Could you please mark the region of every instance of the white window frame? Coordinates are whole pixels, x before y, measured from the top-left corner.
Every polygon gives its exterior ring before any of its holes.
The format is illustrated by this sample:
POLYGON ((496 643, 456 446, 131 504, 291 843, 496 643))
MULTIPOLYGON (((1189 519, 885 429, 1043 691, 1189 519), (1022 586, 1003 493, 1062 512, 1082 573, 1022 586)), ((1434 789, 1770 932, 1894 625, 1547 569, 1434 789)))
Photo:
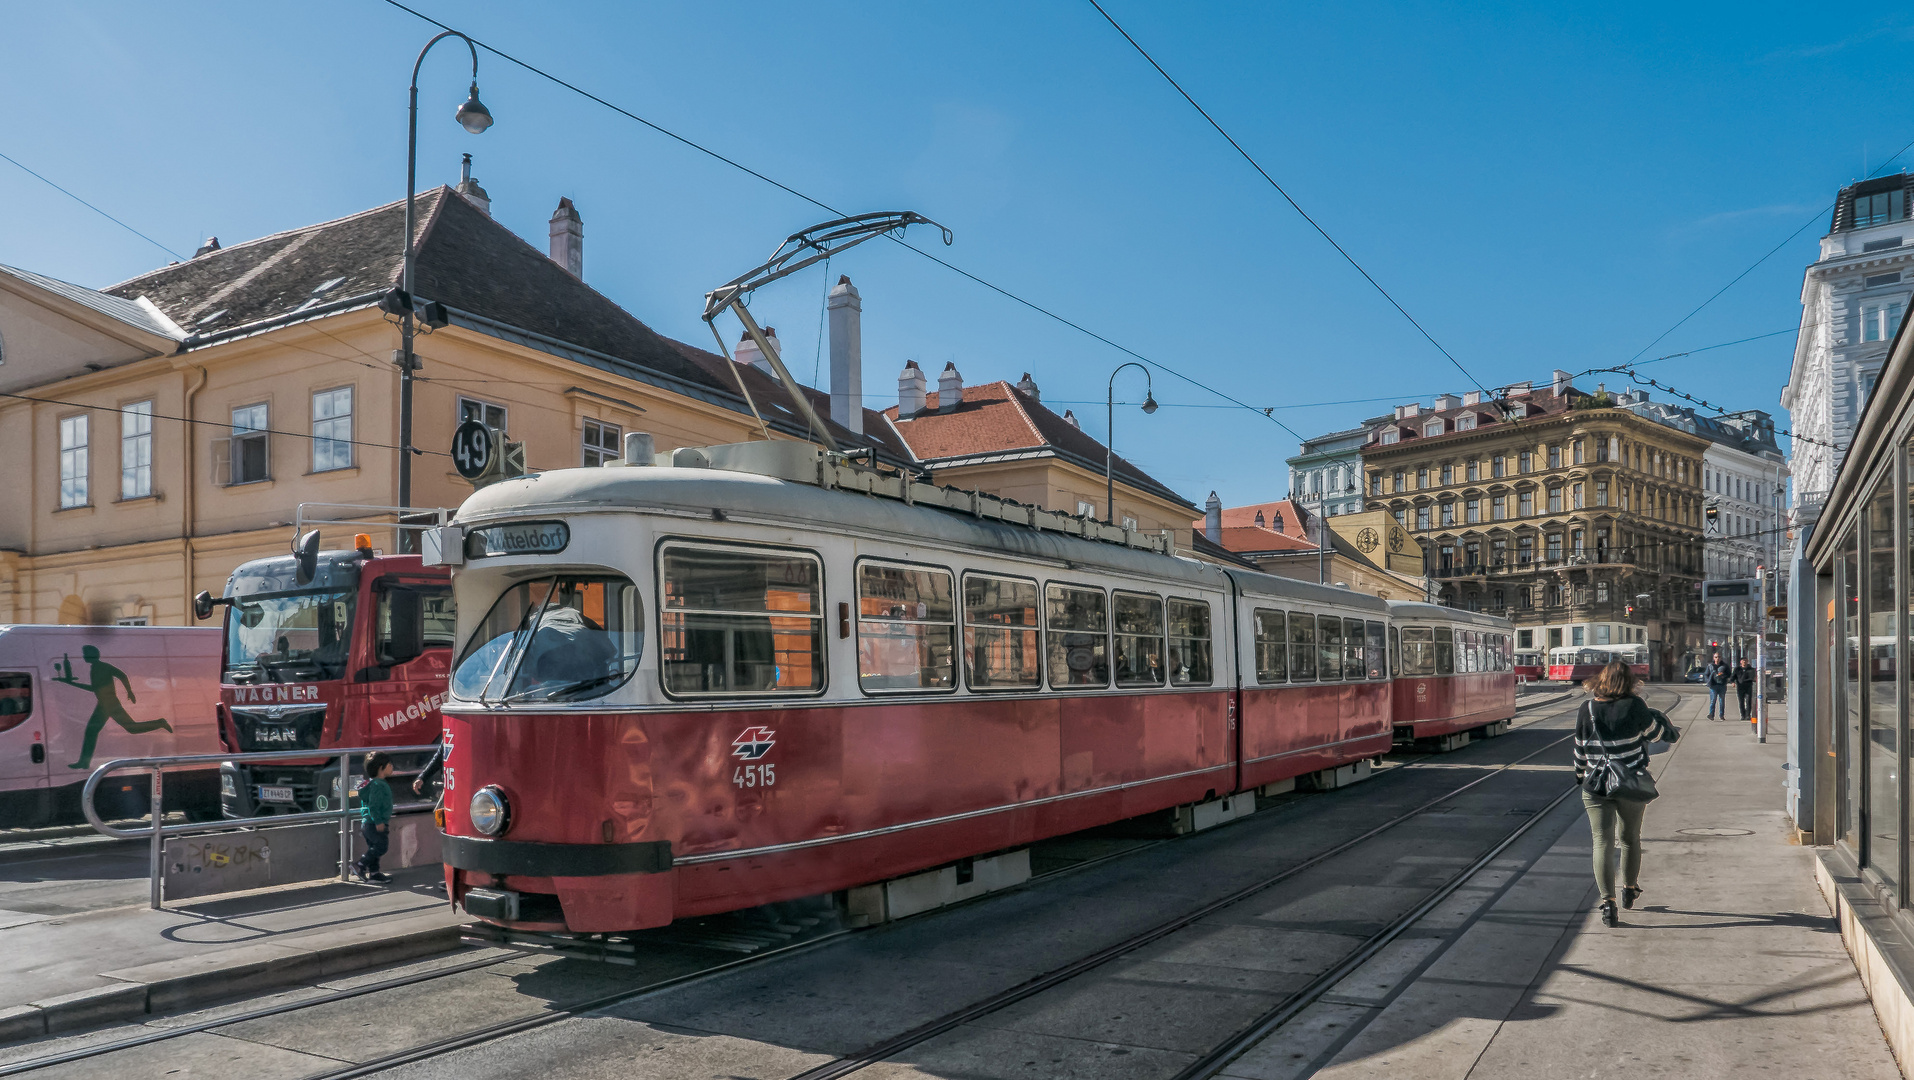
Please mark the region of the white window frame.
POLYGON ((121 408, 121 486, 120 497, 122 501, 150 497, 153 493, 152 437, 153 399, 130 402, 121 408))
POLYGON ((507 406, 477 398, 460 395, 457 399, 454 422, 461 423, 468 419, 478 419, 481 423, 497 428, 503 432, 509 433, 509 410, 507 406), (491 410, 496 410, 499 423, 491 424, 491 410))
POLYGON ((230 409, 231 435, 229 441, 229 486, 270 481, 272 479, 270 429, 270 402, 255 402, 230 409), (242 441, 257 438, 264 446, 262 453, 262 476, 242 478, 241 469, 243 461, 242 441), (254 410, 260 410, 260 422, 255 426, 250 426, 242 431, 240 427, 240 413, 250 413, 254 410))
POLYGON ((601 467, 606 461, 619 460, 622 454, 623 425, 589 417, 582 420, 580 440, 580 459, 582 467, 601 467), (613 433, 609 447, 605 444, 604 433, 607 429, 613 433), (595 443, 589 439, 595 432, 599 440, 595 443))
POLYGON ((60 471, 59 503, 60 509, 74 509, 90 505, 89 469, 89 414, 80 413, 59 418, 58 422, 60 471))
POLYGON ((354 439, 356 389, 352 384, 314 391, 311 395, 311 423, 312 427, 311 470, 315 473, 351 468, 357 464, 354 439), (318 416, 322 399, 330 399, 343 393, 346 407, 343 412, 334 412, 324 417, 318 416), (326 453, 322 461, 322 445, 326 453), (344 434, 337 434, 342 426, 344 434))

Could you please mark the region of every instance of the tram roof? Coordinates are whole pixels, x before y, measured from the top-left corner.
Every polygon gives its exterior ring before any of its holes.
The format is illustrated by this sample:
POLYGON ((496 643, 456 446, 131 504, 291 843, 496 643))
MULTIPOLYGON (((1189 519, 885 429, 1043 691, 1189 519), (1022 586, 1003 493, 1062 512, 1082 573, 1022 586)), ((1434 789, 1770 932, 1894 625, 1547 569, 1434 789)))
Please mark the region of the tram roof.
POLYGON ((1160 579, 1178 579, 1216 589, 1226 589, 1226 575, 1252 594, 1384 611, 1384 600, 1351 590, 1216 565, 1108 541, 1101 541, 845 488, 831 488, 755 473, 719 468, 654 466, 561 469, 501 482, 478 491, 460 507, 454 523, 470 527, 509 518, 626 511, 710 520, 714 509, 741 523, 773 523, 835 535, 851 532, 981 550, 1005 557, 1160 579))
POLYGON ((1423 619, 1465 624, 1500 630, 1510 629, 1513 625, 1510 620, 1480 613, 1421 601, 1387 601, 1392 618, 1403 620, 1423 619))

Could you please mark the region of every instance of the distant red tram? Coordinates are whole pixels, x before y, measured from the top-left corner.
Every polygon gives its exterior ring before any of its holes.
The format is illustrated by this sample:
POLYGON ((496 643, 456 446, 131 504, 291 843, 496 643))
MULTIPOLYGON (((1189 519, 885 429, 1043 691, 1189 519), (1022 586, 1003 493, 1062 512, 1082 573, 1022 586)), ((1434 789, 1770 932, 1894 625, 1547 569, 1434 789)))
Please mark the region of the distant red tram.
POLYGON ((1649 676, 1648 646, 1643 644, 1557 647, 1549 652, 1549 680, 1555 681, 1581 682, 1594 676, 1610 663, 1618 659, 1627 662, 1637 679, 1646 680, 1649 676))
POLYGON ((1465 732, 1511 720, 1516 712, 1511 628, 1507 620, 1422 602, 1392 602, 1389 606, 1394 625, 1391 633, 1400 637, 1399 671, 1393 682, 1393 725, 1397 741, 1406 742, 1434 739, 1453 739, 1465 732))
MULTIPOLYGON (((446 704, 445 859, 450 898, 489 923, 530 931, 613 932, 850 888, 1130 817, 1200 803, 1372 758, 1389 750, 1402 714, 1399 618, 1377 597, 1170 556, 1133 532, 865 469, 792 441, 674 451, 667 466, 564 470, 487 487, 461 508, 452 553, 463 643, 446 704)), ((1415 604, 1406 625, 1432 630, 1428 654, 1440 666, 1438 629, 1466 633, 1462 663, 1425 721, 1451 732, 1514 714, 1506 621, 1415 604)))

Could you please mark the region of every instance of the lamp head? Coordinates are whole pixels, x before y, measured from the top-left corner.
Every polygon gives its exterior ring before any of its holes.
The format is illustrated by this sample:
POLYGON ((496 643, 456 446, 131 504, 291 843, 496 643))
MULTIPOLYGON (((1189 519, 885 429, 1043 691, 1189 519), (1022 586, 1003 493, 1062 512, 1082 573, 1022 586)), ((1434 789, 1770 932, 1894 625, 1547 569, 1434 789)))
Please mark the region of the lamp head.
POLYGON ((486 106, 480 101, 476 81, 471 84, 469 98, 458 109, 454 117, 470 134, 481 134, 493 124, 493 118, 486 106))
POLYGON ((1158 408, 1158 404, 1155 400, 1151 392, 1146 391, 1146 401, 1141 405, 1142 411, 1146 414, 1153 414, 1158 408))

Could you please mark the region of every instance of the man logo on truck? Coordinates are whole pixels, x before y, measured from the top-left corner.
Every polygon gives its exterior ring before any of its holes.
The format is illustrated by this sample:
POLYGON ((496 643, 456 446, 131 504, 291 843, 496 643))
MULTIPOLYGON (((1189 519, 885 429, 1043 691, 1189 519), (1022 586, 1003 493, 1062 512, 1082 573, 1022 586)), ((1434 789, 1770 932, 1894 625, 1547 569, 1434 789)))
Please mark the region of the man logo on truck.
POLYGON ((96 704, 87 722, 79 760, 67 767, 74 769, 89 769, 97 740, 108 719, 115 721, 128 733, 137 734, 163 729, 170 733, 173 729, 165 718, 142 722, 134 721, 119 700, 114 684, 115 680, 126 688, 128 703, 138 703, 130 682, 123 670, 101 660, 98 648, 89 644, 82 648, 83 659, 89 666, 88 681, 82 682, 74 678, 70 657, 64 658, 64 677, 56 676, 52 681, 91 691, 96 697, 96 704))

